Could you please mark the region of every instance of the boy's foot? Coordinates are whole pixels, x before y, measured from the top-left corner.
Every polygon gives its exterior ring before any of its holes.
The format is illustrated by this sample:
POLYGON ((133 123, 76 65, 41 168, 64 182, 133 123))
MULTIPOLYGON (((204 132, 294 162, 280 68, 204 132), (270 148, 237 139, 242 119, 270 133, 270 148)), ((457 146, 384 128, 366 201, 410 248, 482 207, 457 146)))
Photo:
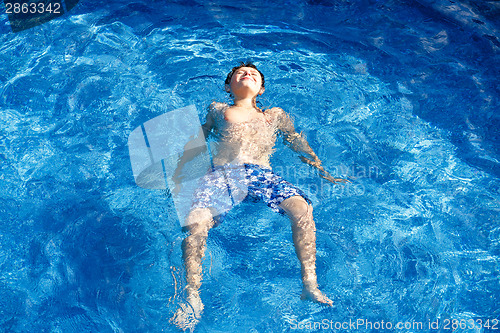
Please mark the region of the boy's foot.
POLYGON ((311 301, 327 305, 329 306, 333 306, 333 301, 331 300, 326 296, 317 288, 308 288, 304 287, 301 295, 301 299, 304 300, 311 300, 311 301))
POLYGON ((193 332, 200 319, 204 306, 199 295, 192 295, 188 296, 187 303, 182 303, 173 316, 170 320, 171 323, 177 326, 180 330, 186 331, 193 332))

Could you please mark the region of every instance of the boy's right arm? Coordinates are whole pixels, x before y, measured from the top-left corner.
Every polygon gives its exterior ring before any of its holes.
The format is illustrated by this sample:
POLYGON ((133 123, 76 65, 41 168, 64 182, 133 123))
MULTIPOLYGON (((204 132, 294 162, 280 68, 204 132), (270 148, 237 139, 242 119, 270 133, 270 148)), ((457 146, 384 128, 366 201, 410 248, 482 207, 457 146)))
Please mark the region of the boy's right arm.
POLYGON ((217 102, 213 102, 209 107, 209 111, 207 115, 206 121, 201 127, 199 132, 197 136, 186 143, 184 147, 183 152, 180 158, 175 171, 172 178, 176 185, 176 189, 180 184, 182 179, 181 175, 184 165, 203 152, 207 149, 205 142, 206 139, 213 128, 215 123, 214 114, 216 103, 217 102))

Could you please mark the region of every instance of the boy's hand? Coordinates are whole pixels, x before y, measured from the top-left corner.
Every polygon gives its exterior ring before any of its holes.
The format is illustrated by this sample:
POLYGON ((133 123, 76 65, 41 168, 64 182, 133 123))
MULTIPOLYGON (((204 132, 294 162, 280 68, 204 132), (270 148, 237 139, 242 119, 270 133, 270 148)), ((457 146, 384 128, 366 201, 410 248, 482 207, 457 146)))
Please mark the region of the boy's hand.
POLYGON ((319 174, 322 178, 327 180, 335 184, 339 184, 350 183, 351 181, 347 179, 337 178, 332 177, 322 166, 320 160, 316 156, 315 160, 311 160, 303 156, 300 156, 300 159, 304 162, 315 167, 319 170, 319 174))
POLYGON ((335 184, 340 184, 351 183, 351 181, 347 179, 340 178, 336 178, 332 177, 329 173, 321 169, 319 174, 320 176, 321 177, 335 184))

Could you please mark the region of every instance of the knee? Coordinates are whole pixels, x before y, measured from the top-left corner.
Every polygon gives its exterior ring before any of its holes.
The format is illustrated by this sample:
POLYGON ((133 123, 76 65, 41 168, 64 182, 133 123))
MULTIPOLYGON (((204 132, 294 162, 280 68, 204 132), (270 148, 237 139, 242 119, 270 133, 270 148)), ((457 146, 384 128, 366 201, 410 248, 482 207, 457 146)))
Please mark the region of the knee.
POLYGON ((184 231, 185 230, 189 231, 191 235, 198 235, 207 236, 209 229, 214 225, 213 216, 211 212, 209 208, 194 208, 188 215, 185 221, 184 231))
POLYGON ((280 205, 285 211, 292 221, 298 221, 306 219, 304 218, 312 219, 312 213, 313 209, 312 205, 308 204, 304 198, 300 196, 295 196, 282 201, 284 202, 280 205))

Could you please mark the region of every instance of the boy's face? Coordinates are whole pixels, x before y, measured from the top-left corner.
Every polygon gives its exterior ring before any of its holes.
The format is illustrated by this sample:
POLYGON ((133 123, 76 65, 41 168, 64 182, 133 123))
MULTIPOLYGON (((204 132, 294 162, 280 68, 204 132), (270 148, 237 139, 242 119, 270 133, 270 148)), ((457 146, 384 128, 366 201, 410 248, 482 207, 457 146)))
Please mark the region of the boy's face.
POLYGON ((256 69, 249 67, 241 67, 233 73, 231 80, 230 87, 226 87, 226 91, 229 88, 233 95, 240 97, 247 97, 249 96, 254 97, 263 93, 264 89, 262 86, 262 79, 260 73, 256 69))

